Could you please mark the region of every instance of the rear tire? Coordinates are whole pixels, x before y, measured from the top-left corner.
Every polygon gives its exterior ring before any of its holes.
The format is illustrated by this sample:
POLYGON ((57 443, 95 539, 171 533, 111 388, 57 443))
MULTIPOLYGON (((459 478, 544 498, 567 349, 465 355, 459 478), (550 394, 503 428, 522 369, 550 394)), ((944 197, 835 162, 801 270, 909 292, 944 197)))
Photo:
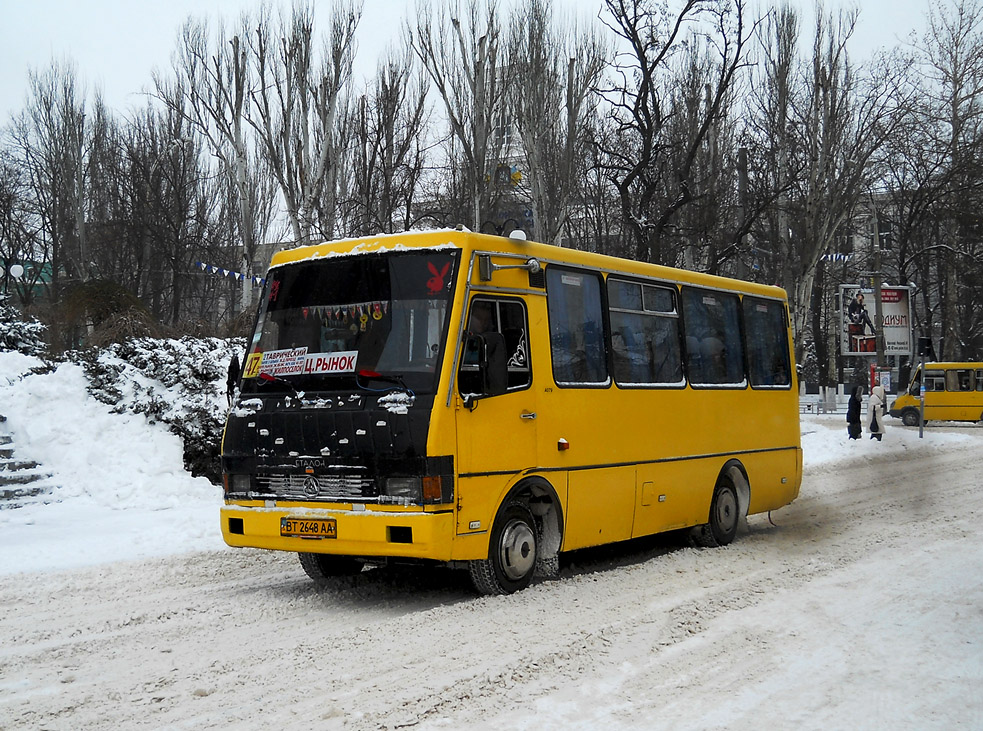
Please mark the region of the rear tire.
POLYGON ((723 474, 719 479, 715 489, 711 503, 708 523, 695 527, 692 536, 695 544, 701 547, 719 547, 731 543, 736 536, 740 515, 737 491, 730 477, 723 474))
POLYGON ((510 594, 525 588, 531 583, 535 571, 538 552, 538 540, 536 523, 529 509, 522 503, 514 502, 507 505, 495 521, 490 537, 488 558, 471 561, 469 567, 472 583, 479 593, 487 595, 510 594))
POLYGON ((363 568, 362 562, 350 557, 316 553, 298 553, 301 565, 309 577, 317 583, 322 583, 327 580, 334 577, 355 575, 361 572, 363 568))

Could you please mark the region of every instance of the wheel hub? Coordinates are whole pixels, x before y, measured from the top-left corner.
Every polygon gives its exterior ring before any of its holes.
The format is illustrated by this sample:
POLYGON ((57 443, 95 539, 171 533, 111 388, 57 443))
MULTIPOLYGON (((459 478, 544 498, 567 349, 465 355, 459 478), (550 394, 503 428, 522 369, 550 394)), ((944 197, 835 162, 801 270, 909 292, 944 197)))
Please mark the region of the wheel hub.
POLYGON ((517 580, 528 574, 532 569, 535 563, 536 551, 535 535, 529 526, 523 521, 513 520, 503 530, 500 548, 501 565, 507 577, 511 580, 517 580))
POLYGON ((728 490, 719 495, 716 505, 716 509, 717 521, 721 528, 727 531, 737 522, 737 506, 735 494, 732 491, 728 490))

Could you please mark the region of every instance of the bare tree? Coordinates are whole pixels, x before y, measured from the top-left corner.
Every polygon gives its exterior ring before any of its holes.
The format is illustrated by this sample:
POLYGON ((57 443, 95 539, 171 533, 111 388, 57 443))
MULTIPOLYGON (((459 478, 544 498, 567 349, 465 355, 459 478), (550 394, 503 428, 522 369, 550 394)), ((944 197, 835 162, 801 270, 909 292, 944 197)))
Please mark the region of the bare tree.
POLYGON ((283 15, 274 23, 266 12, 261 16, 250 42, 250 50, 254 58, 258 83, 251 95, 253 112, 247 117, 255 128, 261 149, 280 187, 296 242, 308 242, 315 229, 322 237, 330 238, 336 233, 337 203, 337 163, 348 143, 339 134, 338 118, 341 111, 342 95, 351 78, 355 35, 361 15, 360 4, 347 1, 333 5, 330 27, 320 65, 314 37, 313 9, 308 5, 296 5, 289 16, 283 15))
MULTIPOLYGON (((236 221, 242 245, 239 267, 248 280, 253 276, 259 240, 255 202, 263 183, 256 169, 250 168, 251 161, 247 114, 250 94, 255 86, 255 74, 249 62, 247 48, 243 39, 248 35, 248 18, 243 16, 234 34, 228 36, 224 27, 220 27, 212 44, 207 22, 189 19, 182 28, 173 65, 173 78, 155 72, 154 81, 157 98, 173 112, 184 117, 187 122, 207 140, 211 152, 219 159, 234 185, 238 217, 236 221)), ((252 287, 243 286, 240 304, 242 310, 251 309, 252 287)))
POLYGON ((780 283, 789 291, 799 363, 814 363, 820 370, 810 376, 828 384, 832 351, 828 341, 828 293, 822 261, 825 254, 835 253, 837 239, 845 237, 859 208, 869 209, 879 180, 878 153, 902 120, 910 103, 901 83, 905 74, 904 66, 880 55, 860 69, 852 63, 847 50, 857 19, 857 11, 829 14, 819 6, 809 58, 801 60, 795 52, 798 42, 798 16, 787 3, 775 10, 759 35, 763 67, 753 87, 754 101, 750 107, 754 121, 750 128, 756 159, 763 163, 764 171, 759 174, 760 189, 777 201, 754 231, 781 272, 780 283))
POLYGON ((676 222, 677 213, 696 200, 693 177, 696 161, 716 119, 725 112, 725 104, 738 72, 745 64, 749 29, 745 24, 745 0, 730 2, 687 0, 673 16, 649 0, 606 0, 610 28, 627 50, 619 54, 615 63, 616 81, 606 92, 616 126, 614 136, 606 143, 604 153, 612 160, 610 175, 619 190, 623 218, 634 235, 636 258, 675 265, 671 252, 663 251, 664 236, 676 222), (714 59, 705 100, 691 120, 684 140, 668 138, 668 124, 675 111, 671 103, 675 78, 671 61, 682 53, 700 53, 701 49, 713 52, 714 59))
POLYGON ((603 44, 597 34, 574 25, 562 26, 555 19, 551 0, 529 0, 512 11, 505 64, 511 76, 509 108, 521 141, 536 238, 551 243, 559 243, 581 178, 577 166, 585 159, 581 150, 588 99, 599 80, 607 60, 603 44))
POLYGON ((786 284, 794 278, 786 266, 791 262, 786 254, 790 249, 790 190, 799 173, 795 166, 802 159, 795 148, 799 141, 795 134, 792 111, 793 98, 797 91, 799 60, 797 49, 800 37, 800 18, 797 11, 787 3, 783 3, 767 14, 758 28, 755 61, 748 97, 744 145, 749 151, 749 186, 758 193, 754 196, 764 207, 752 231, 752 246, 747 259, 751 268, 762 271, 766 282, 786 284))
POLYGON ((808 339, 804 334, 811 333, 818 349, 818 360, 823 368, 828 363, 816 299, 821 299, 824 292, 820 262, 823 255, 834 250, 835 239, 859 203, 871 196, 877 172, 873 164, 875 155, 902 119, 902 111, 907 105, 902 93, 897 68, 881 59, 872 62, 868 74, 861 76, 850 62, 846 47, 856 25, 856 11, 827 15, 820 9, 817 17, 810 65, 801 78, 800 91, 793 100, 793 129, 799 137, 794 147, 800 158, 794 194, 800 225, 788 251, 791 279, 787 284, 792 299, 793 321, 800 351, 808 339))
MULTIPOLYGON (((491 215, 494 169, 499 161, 500 140, 495 140, 496 128, 501 129, 500 113, 503 107, 504 79, 499 62, 500 25, 496 0, 467 0, 463 19, 449 0, 435 12, 429 0, 422 0, 417 7, 415 24, 406 26, 409 42, 432 81, 443 102, 448 123, 465 167, 463 171, 469 202, 471 228, 478 230, 491 215)), ((448 154, 449 161, 453 161, 453 154, 448 154)))
POLYGON ((980 173, 983 168, 983 5, 977 0, 955 0, 930 9, 928 30, 918 46, 920 66, 926 81, 924 89, 939 146, 946 152, 941 166, 944 173, 943 209, 948 215, 938 225, 936 247, 932 249, 936 263, 943 337, 939 355, 944 358, 975 357, 983 343, 983 323, 979 308, 983 294, 980 265, 980 206, 983 201, 983 184, 980 173))
POLYGON ((348 201, 350 233, 360 235, 409 229, 416 221, 415 205, 426 160, 426 125, 428 118, 427 95, 430 87, 423 77, 415 76, 412 52, 407 48, 400 53, 391 50, 382 61, 367 93, 361 97, 351 111, 350 127, 352 143, 350 147, 351 189, 348 201))
POLYGON ((36 230, 33 218, 30 213, 30 197, 27 177, 23 167, 8 148, 1 148, 0 153, 0 259, 4 268, 0 280, 0 290, 17 296, 24 305, 30 304, 32 292, 41 274, 40 268, 28 270, 25 285, 19 287, 10 274, 10 266, 30 261, 33 257, 36 230))
POLYGON ((610 129, 611 119, 596 109, 587 116, 579 135, 582 159, 579 165, 578 199, 572 205, 565 227, 565 233, 571 245, 585 250, 629 258, 634 255, 634 247, 629 243, 620 214, 620 202, 618 190, 608 176, 610 165, 602 150, 605 146, 602 142, 603 137, 612 135, 610 129))
MULTIPOLYGON (((90 273, 86 226, 87 160, 89 138, 84 95, 78 81, 74 64, 52 63, 45 71, 30 73, 30 95, 27 108, 15 119, 11 129, 16 158, 26 174, 34 234, 28 244, 31 256, 39 266, 50 266, 51 276, 47 288, 50 302, 57 305, 67 284, 76 284, 87 279, 90 273)), ((73 346, 77 344, 73 334, 68 333, 68 340, 61 341, 66 334, 52 321, 52 338, 60 345, 73 346)))

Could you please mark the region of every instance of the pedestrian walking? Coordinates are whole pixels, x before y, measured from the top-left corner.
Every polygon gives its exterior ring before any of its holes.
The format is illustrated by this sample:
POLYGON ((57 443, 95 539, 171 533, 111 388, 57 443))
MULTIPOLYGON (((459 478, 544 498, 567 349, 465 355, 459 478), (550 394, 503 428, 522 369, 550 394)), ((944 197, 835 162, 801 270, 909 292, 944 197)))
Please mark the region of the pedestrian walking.
POLYGON ((886 398, 885 392, 882 386, 878 385, 873 387, 868 403, 867 416, 868 427, 871 439, 875 439, 881 441, 884 431, 885 402, 886 398))
POLYGON ((862 433, 861 418, 861 405, 862 386, 856 386, 852 389, 848 405, 846 419, 848 426, 848 431, 849 439, 854 440, 859 439, 862 433))

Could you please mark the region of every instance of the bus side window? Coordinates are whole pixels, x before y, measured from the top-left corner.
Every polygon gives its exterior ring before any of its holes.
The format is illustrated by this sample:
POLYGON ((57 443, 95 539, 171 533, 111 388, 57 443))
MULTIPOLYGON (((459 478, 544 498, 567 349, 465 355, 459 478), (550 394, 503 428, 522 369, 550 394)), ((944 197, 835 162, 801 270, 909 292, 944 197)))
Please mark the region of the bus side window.
POLYGON ((607 281, 608 307, 611 329, 612 362, 615 381, 621 386, 635 387, 656 385, 667 386, 681 386, 683 381, 679 334, 679 322, 674 289, 609 277, 607 281))
POLYGON ((592 272, 562 269, 552 266, 546 269, 547 297, 553 376, 557 384, 567 386, 596 386, 609 384, 602 306, 600 278, 592 272))
POLYGON ((742 300, 747 346, 749 379, 752 387, 771 386, 791 386, 789 358, 789 351, 784 306, 781 302, 746 297, 742 300))
POLYGON ((983 370, 975 370, 975 391, 983 391, 983 370))
POLYGON ((957 370, 958 378, 958 386, 960 391, 972 391, 972 378, 973 374, 971 370, 957 370))
POLYGON ((740 313, 740 301, 736 295, 686 286, 681 291, 683 322, 687 346, 686 360, 689 380, 692 384, 710 386, 716 385, 741 386, 745 384, 744 362, 745 362, 740 313))
POLYGON ((945 371, 945 386, 947 391, 967 391, 971 390, 971 371, 967 369, 952 369, 945 371))

